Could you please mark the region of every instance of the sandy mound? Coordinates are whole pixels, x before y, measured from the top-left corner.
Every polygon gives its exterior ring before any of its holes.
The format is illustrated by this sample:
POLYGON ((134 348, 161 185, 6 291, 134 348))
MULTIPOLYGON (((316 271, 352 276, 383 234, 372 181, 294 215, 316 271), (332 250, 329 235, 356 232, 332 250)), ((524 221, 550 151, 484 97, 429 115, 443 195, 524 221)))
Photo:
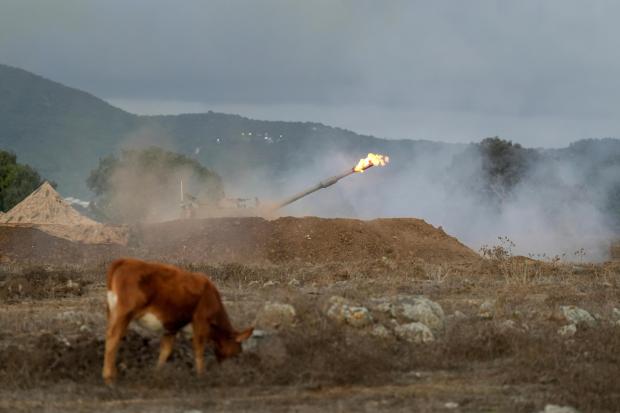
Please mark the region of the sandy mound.
POLYGON ((44 182, 41 186, 8 212, 0 216, 0 224, 15 226, 35 227, 54 236, 78 242, 89 243, 110 243, 127 244, 127 230, 121 227, 106 226, 81 215, 60 196, 48 182, 44 182))
POLYGON ((311 263, 342 261, 348 262, 369 259, 421 259, 429 263, 458 262, 469 262, 480 258, 477 254, 454 238, 419 219, 380 219, 369 221, 349 219, 328 219, 312 217, 298 218, 286 217, 271 221, 260 218, 222 218, 198 220, 183 220, 145 226, 138 231, 138 237, 150 257, 176 261, 205 262, 277 263, 295 261, 311 263))
POLYGON ((9 211, 2 218, 2 222, 12 224, 50 224, 73 225, 97 225, 98 223, 81 215, 70 206, 54 189, 48 182, 44 182, 42 185, 9 211))

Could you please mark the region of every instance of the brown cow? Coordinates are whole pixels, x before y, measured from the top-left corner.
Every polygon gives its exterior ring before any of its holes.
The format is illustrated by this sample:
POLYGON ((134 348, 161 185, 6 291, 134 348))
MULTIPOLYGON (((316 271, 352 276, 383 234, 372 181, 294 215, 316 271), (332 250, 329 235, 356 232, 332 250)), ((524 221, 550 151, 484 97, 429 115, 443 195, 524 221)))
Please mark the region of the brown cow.
POLYGON ((233 329, 223 305, 220 295, 214 284, 204 274, 188 272, 173 266, 157 263, 150 263, 134 259, 124 258, 115 261, 110 265, 107 275, 107 303, 108 323, 106 337, 103 371, 102 375, 106 383, 111 384, 116 376, 115 360, 120 341, 131 321, 136 320, 145 327, 163 333, 157 369, 163 365, 171 353, 177 332, 182 331, 193 336, 193 346, 197 375, 204 373, 204 362, 203 355, 206 342, 212 341, 218 361, 241 353, 241 342, 251 336, 253 328, 238 332, 233 329))

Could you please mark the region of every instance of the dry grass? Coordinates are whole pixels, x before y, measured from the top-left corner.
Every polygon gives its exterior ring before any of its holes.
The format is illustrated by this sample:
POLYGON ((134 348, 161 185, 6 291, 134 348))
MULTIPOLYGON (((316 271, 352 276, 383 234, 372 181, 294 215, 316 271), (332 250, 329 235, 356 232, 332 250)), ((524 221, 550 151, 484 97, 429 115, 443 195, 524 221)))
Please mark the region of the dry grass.
MULTIPOLYGON (((429 392, 440 392, 439 377, 446 375, 484 389, 499 385, 525 392, 525 399, 518 403, 499 392, 492 395, 495 404, 517 411, 534 411, 547 403, 570 404, 584 411, 615 411, 620 402, 620 381, 616 380, 620 356, 620 328, 612 327, 605 319, 620 300, 620 265, 573 265, 542 263, 534 270, 519 261, 504 274, 498 262, 487 260, 478 268, 426 264, 416 261, 387 262, 380 260, 346 264, 259 266, 232 265, 210 266, 181 263, 188 269, 208 273, 222 290, 235 324, 249 324, 265 300, 293 303, 299 316, 296 326, 279 331, 255 351, 244 353, 241 357, 218 366, 212 356, 208 355, 209 375, 200 381, 194 379, 190 344, 180 339, 170 363, 160 375, 151 374, 158 348, 157 338, 133 329, 124 340, 118 360, 121 367, 120 387, 113 391, 102 389, 99 376, 103 350, 103 268, 5 268, 0 275, 0 289, 4 302, 0 317, 0 383, 7 392, 32 391, 63 383, 74 395, 101 400, 151 396, 170 389, 192 397, 207 388, 272 388, 327 389, 339 386, 417 385, 419 374, 428 375, 429 392), (393 338, 383 339, 370 336, 367 331, 337 325, 322 314, 322 303, 333 294, 342 295, 366 306, 371 298, 403 294, 425 294, 440 302, 448 315, 458 309, 468 316, 464 319, 449 319, 437 342, 430 345, 415 345, 393 338), (564 322, 555 315, 559 305, 575 304, 603 317, 596 329, 579 328, 577 335, 567 340, 555 333, 564 322), (491 320, 478 317, 478 305, 489 297, 495 300, 494 316, 491 320), (31 286, 17 295, 6 294, 17 279, 31 286), (80 284, 79 292, 62 292, 68 280, 80 284), (516 328, 504 328, 502 321, 513 320, 516 328), (268 281, 278 282, 266 287, 268 281)), ((454 398, 473 411, 482 409, 490 396, 467 396, 468 392, 453 388, 454 398)))

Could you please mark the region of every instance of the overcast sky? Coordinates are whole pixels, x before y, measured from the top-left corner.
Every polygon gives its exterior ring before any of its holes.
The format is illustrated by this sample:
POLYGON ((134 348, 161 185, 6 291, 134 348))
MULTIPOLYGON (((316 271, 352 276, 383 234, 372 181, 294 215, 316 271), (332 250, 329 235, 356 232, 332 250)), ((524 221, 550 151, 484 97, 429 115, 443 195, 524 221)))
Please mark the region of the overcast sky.
POLYGON ((65 84, 83 89, 135 113, 174 113, 212 110, 236 113, 255 118, 281 120, 313 120, 387 138, 432 139, 464 143, 496 135, 532 146, 561 146, 578 139, 594 137, 620 137, 620 1, 523 0, 479 1, 348 1, 326 0, 301 1, 251 0, 194 1, 60 0, 50 1, 0 0, 0 62, 23 68, 65 84))

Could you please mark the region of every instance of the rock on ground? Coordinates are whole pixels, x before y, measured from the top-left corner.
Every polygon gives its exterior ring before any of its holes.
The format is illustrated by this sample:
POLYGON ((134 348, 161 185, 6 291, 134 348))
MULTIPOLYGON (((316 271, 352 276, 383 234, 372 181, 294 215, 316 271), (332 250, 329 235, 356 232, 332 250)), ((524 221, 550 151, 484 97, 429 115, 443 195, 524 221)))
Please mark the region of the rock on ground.
POLYGON ((389 338, 391 335, 390 331, 383 325, 381 324, 376 324, 372 329, 370 333, 373 336, 381 338, 389 338))
POLYGON ((258 328, 267 329, 276 329, 284 326, 285 327, 292 326, 296 320, 296 313, 295 309, 292 305, 288 304, 273 302, 267 302, 257 315, 255 322, 255 324, 258 328))
POLYGON ((614 308, 613 307, 611 319, 612 317, 612 323, 618 326, 620 326, 620 309, 616 308, 614 308))
POLYGON ((548 404, 544 407, 546 408, 540 413, 579 413, 579 411, 569 406, 561 406, 548 404))
POLYGON ((326 314, 329 318, 339 323, 346 324, 359 328, 364 327, 373 323, 373 319, 369 310, 362 306, 354 305, 344 298, 339 296, 331 296, 328 302, 326 314))
POLYGON ((497 324, 499 331, 504 333, 513 332, 517 332, 521 331, 517 324, 514 320, 509 319, 507 320, 502 321, 498 324, 497 324))
POLYGON ((391 308, 391 315, 400 321, 422 323, 436 333, 443 329, 445 321, 445 317, 443 309, 439 304, 424 297, 408 296, 399 296, 391 308))
POLYGON ((562 327, 558 329, 558 334, 562 336, 570 337, 574 335, 576 333, 577 329, 575 324, 570 324, 562 327))
POLYGON ((373 319, 368 309, 364 307, 358 306, 345 306, 345 319, 348 324, 354 327, 360 328, 368 325, 372 323, 373 319))
POLYGON ((434 336, 431 330, 426 325, 419 322, 411 322, 413 323, 404 324, 396 326, 394 330, 395 334, 400 338, 413 343, 428 343, 434 341, 434 336))
POLYGON ((493 318, 494 314, 495 305, 495 301, 491 300, 486 300, 480 305, 479 312, 479 316, 484 319, 489 319, 493 318))
POLYGON ((563 317, 569 322, 576 325, 585 324, 591 327, 596 326, 596 321, 589 312, 583 309, 576 306, 568 305, 570 306, 561 306, 560 311, 563 317))

